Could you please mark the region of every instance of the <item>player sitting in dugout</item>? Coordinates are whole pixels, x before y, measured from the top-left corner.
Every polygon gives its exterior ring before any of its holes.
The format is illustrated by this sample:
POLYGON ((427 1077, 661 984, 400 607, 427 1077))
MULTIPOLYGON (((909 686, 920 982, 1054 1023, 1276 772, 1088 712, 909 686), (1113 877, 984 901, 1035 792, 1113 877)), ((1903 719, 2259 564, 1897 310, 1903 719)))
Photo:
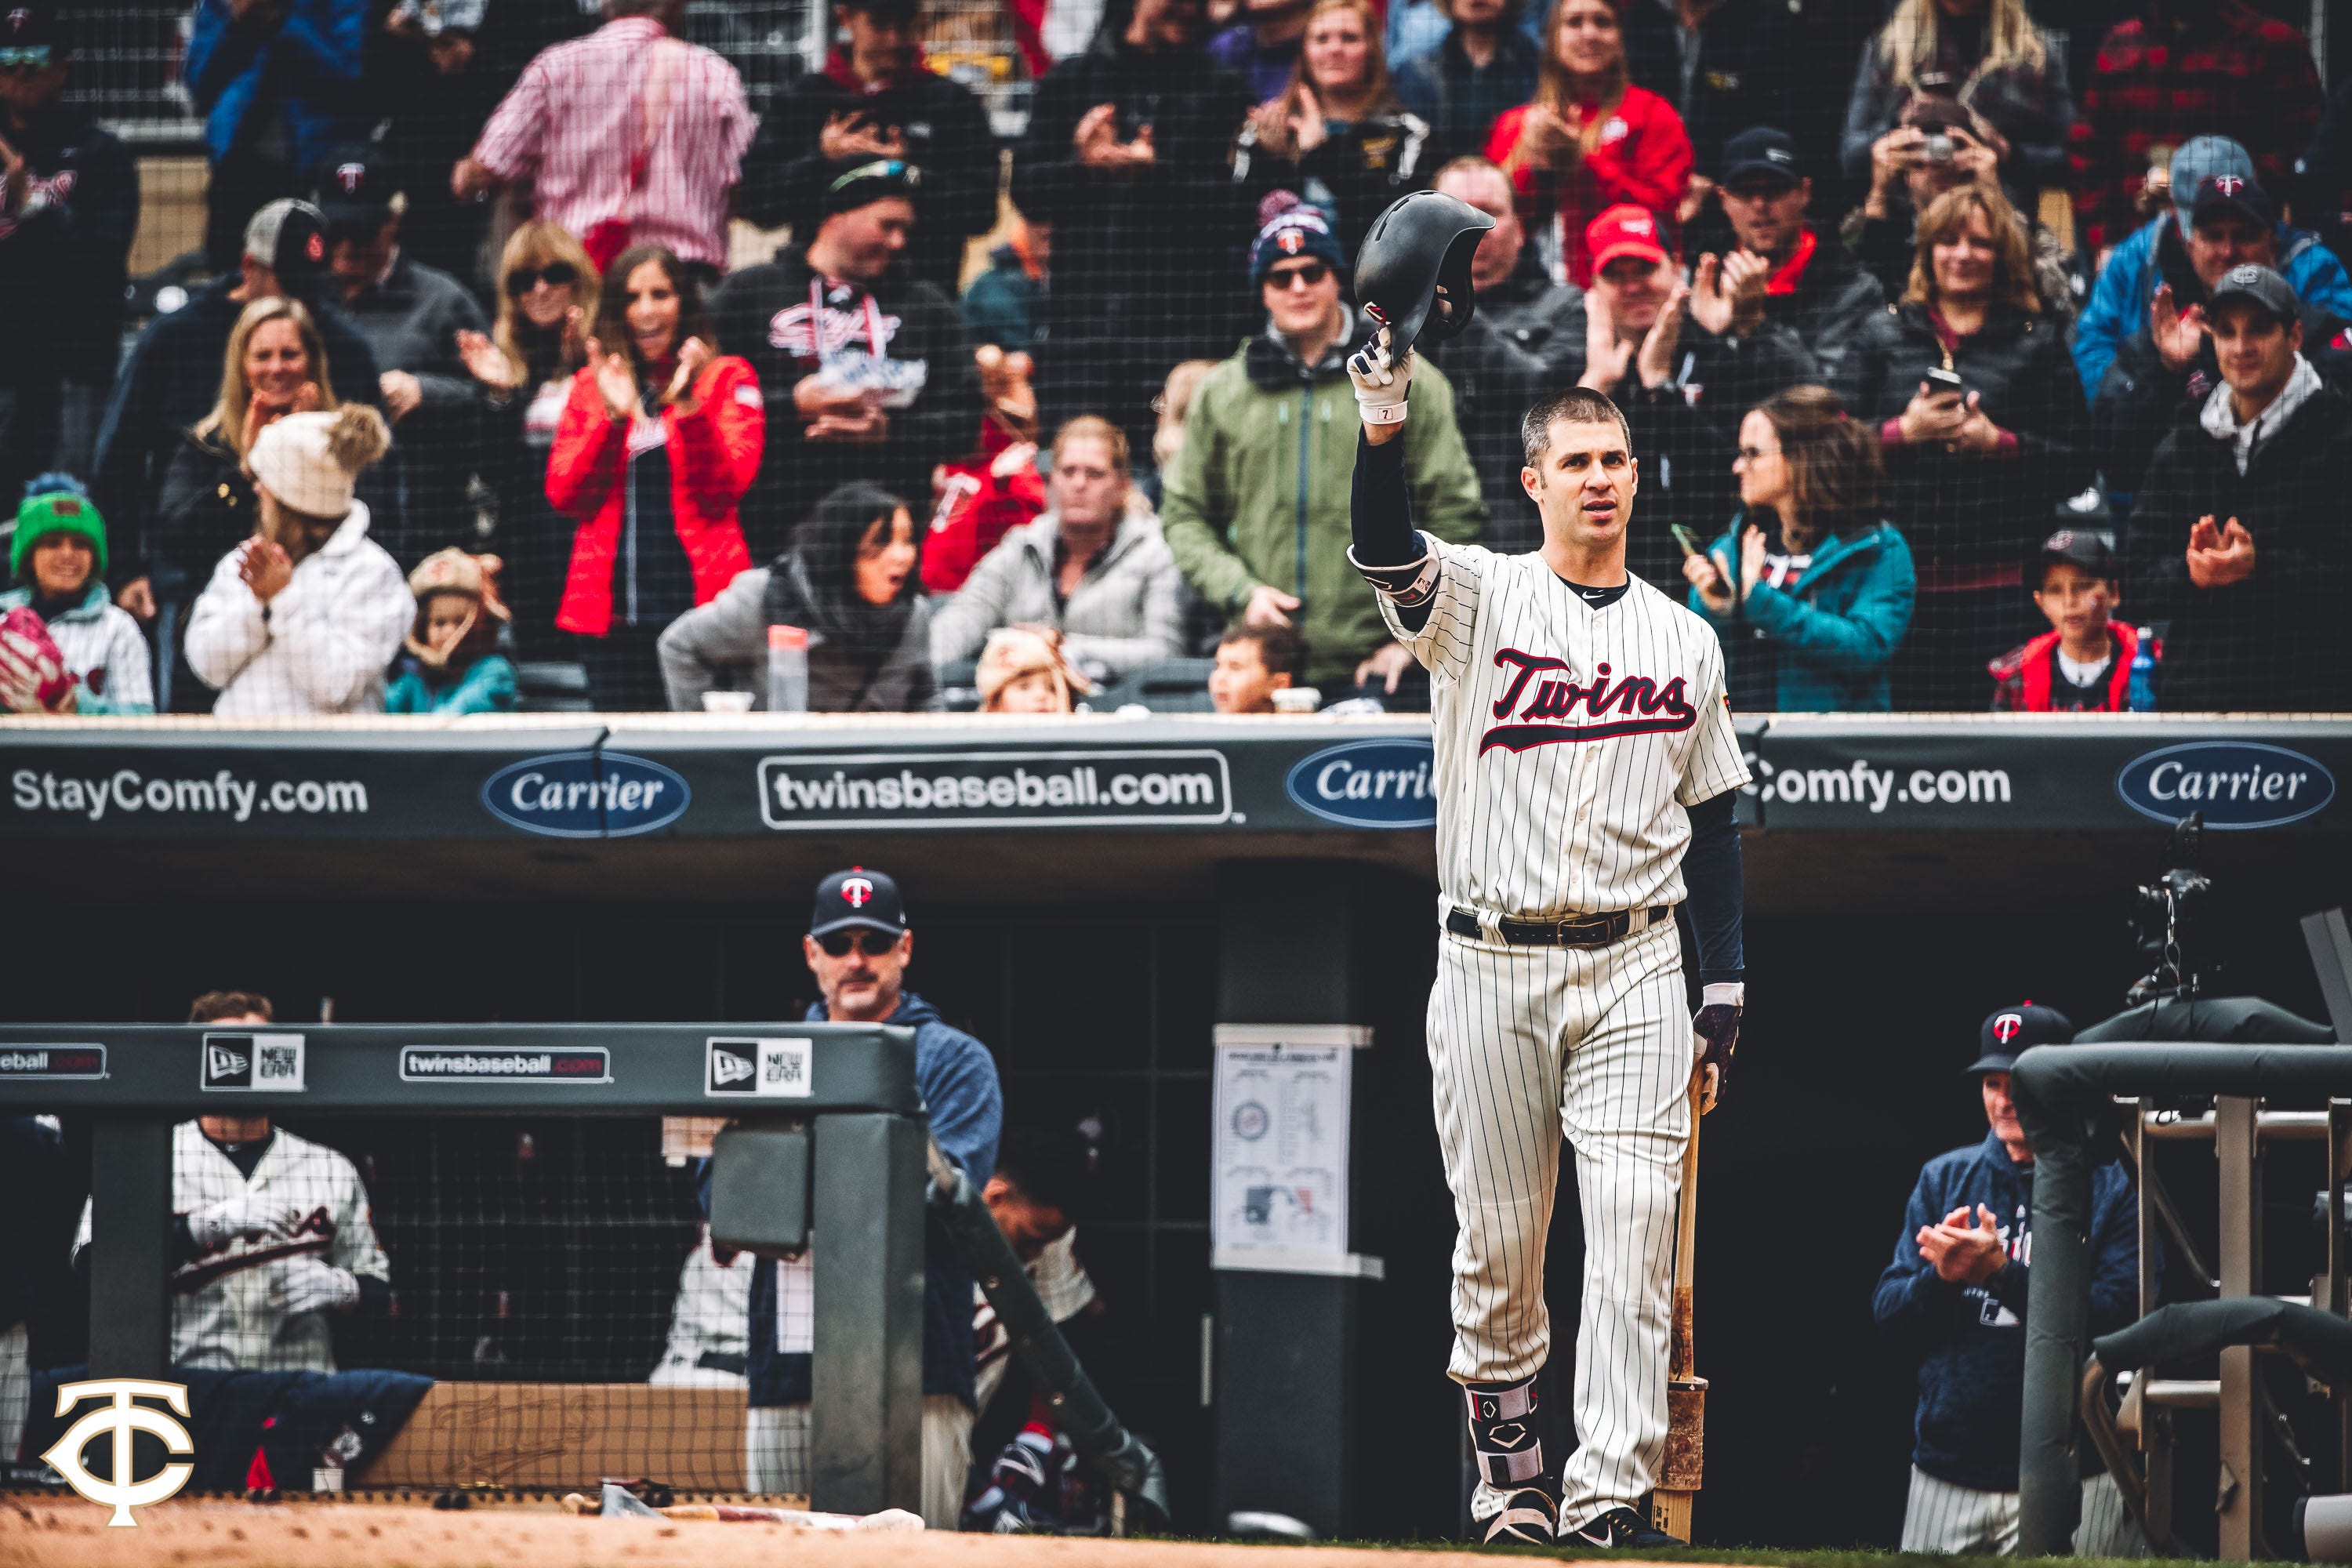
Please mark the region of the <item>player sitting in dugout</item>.
MULTIPOLYGON (((176 1125, 173 1133, 172 1363, 174 1366, 248 1371, 337 1371, 329 1314, 380 1320, 394 1310, 389 1266, 373 1229, 370 1202, 359 1171, 344 1154, 274 1127, 268 1116, 208 1115, 176 1125)), ((268 1029, 275 1013, 268 997, 240 992, 211 992, 195 998, 188 1022, 232 1030, 268 1029)), ((94 1244, 91 1206, 86 1202, 73 1253, 76 1268, 87 1270, 94 1244)))

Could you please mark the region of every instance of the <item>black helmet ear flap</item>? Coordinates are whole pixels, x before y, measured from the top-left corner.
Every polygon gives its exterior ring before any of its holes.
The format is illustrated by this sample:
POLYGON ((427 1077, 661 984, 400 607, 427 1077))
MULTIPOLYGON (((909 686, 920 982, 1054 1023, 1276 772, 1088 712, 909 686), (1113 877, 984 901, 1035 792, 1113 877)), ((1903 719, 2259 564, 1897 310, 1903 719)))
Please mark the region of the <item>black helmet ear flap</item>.
POLYGON ((1458 333, 1470 321, 1475 304, 1470 266, 1481 237, 1495 226, 1494 218, 1454 196, 1422 189, 1398 199, 1376 219, 1360 250, 1355 277, 1355 296, 1391 327, 1391 352, 1400 357, 1423 336, 1436 342, 1458 333), (1446 292, 1446 309, 1439 312, 1433 308, 1441 284, 1446 292))

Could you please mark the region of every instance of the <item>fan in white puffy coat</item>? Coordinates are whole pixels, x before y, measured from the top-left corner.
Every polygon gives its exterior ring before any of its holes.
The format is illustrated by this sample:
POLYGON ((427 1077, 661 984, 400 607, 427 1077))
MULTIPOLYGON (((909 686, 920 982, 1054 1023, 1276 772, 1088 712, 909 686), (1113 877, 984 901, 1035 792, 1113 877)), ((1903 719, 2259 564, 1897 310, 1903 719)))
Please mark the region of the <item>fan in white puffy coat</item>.
POLYGON ((352 404, 335 412, 290 414, 269 426, 254 443, 247 458, 256 484, 258 516, 256 534, 225 555, 192 611, 186 639, 187 661, 200 678, 221 692, 214 711, 226 719, 382 711, 386 672, 415 616, 415 604, 398 563, 368 536, 369 510, 352 498, 356 476, 388 450, 389 433, 373 408, 352 404))

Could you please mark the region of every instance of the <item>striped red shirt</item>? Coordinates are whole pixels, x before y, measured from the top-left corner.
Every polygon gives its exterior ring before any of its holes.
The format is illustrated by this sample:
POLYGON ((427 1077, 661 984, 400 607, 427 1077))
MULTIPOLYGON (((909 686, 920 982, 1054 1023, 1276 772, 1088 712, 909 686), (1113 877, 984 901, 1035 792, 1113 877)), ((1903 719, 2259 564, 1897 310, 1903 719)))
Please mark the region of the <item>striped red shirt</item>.
POLYGON ((757 126, 734 67, 708 48, 674 40, 649 16, 615 19, 586 37, 553 47, 536 56, 491 117, 471 155, 502 180, 534 179, 538 215, 583 237, 599 223, 620 216, 631 222, 631 241, 666 244, 683 259, 726 268, 729 197, 757 126), (656 55, 676 52, 667 108, 641 185, 630 195, 629 168, 645 143, 646 92, 656 55))

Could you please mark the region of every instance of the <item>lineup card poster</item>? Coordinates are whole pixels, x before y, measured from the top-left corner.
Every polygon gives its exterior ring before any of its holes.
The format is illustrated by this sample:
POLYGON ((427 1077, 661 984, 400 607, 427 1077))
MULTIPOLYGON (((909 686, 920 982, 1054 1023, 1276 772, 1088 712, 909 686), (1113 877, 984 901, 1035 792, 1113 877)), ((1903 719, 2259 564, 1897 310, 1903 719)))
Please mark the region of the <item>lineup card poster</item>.
POLYGON ((1216 1050, 1212 1247, 1220 1251, 1340 1255, 1347 1253, 1351 1048, 1342 1046, 1220 1045, 1216 1050))

